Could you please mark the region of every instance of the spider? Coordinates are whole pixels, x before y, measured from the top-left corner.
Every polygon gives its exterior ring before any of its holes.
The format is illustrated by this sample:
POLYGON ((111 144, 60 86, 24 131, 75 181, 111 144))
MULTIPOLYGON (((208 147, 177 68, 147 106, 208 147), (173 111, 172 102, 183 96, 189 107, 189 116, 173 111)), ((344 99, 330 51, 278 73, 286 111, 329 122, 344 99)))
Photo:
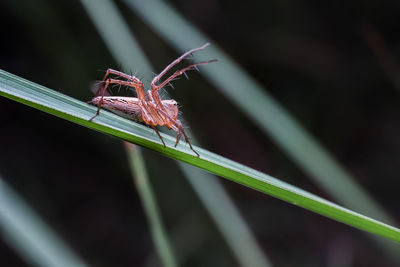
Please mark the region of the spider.
POLYGON ((178 105, 176 101, 172 99, 168 100, 162 100, 158 92, 162 88, 182 74, 186 75, 186 71, 195 69, 198 70, 197 66, 204 65, 217 61, 216 59, 195 63, 188 66, 175 72, 169 77, 160 83, 161 78, 173 67, 185 58, 193 53, 203 49, 211 44, 207 43, 202 46, 191 50, 185 53, 168 65, 162 72, 155 76, 151 83, 151 90, 147 90, 147 98, 144 89, 143 83, 136 77, 113 69, 108 69, 97 90, 93 99, 88 102, 98 106, 97 113, 88 121, 92 121, 95 117, 99 115, 101 107, 106 109, 119 115, 135 121, 144 123, 152 127, 160 139, 165 148, 166 144, 155 126, 165 126, 175 131, 177 135, 174 147, 178 145, 182 135, 183 135, 191 150, 199 157, 199 155, 193 148, 182 126, 181 122, 178 118, 178 105), (110 84, 118 84, 122 86, 127 86, 135 89, 137 93, 137 97, 131 97, 109 96, 106 91, 110 84), (116 78, 110 78, 110 75, 114 75, 116 78), (105 84, 103 88, 101 84, 105 84))

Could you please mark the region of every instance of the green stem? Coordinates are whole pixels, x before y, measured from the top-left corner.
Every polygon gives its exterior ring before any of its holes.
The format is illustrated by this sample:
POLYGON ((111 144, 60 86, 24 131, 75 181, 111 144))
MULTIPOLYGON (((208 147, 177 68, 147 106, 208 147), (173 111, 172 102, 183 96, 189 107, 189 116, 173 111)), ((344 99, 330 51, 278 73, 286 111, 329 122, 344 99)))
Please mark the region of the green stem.
POLYGON ((134 176, 133 180, 141 201, 150 226, 152 237, 161 261, 165 267, 175 267, 177 264, 171 247, 167 235, 165 228, 162 222, 160 211, 157 205, 155 196, 152 190, 146 169, 140 149, 136 146, 129 143, 125 142, 126 149, 132 174, 134 176))

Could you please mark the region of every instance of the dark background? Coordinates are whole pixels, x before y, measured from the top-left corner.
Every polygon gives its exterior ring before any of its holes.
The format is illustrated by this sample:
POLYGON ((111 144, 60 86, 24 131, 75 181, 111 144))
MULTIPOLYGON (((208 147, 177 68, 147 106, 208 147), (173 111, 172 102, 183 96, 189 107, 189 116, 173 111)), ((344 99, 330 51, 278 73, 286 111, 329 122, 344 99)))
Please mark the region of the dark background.
MULTIPOLYGON (((395 219, 399 220, 398 195, 400 167, 399 117, 400 85, 397 61, 400 56, 399 2, 395 1, 195 1, 170 1, 180 13, 204 32, 264 86, 296 118, 310 131, 357 180, 395 219)), ((0 106, 0 173, 90 266, 139 266, 145 263, 154 250, 147 223, 132 181, 123 146, 120 141, 1 97, 0 106)), ((79 1, 9 1, 0 2, 1 41, 0 46, 0 68, 27 79, 84 101, 91 99, 89 83, 104 76, 99 70, 118 68, 79 1)), ((251 228, 262 248, 275 266, 333 266, 340 259, 348 260, 349 266, 396 266, 365 233, 233 183, 222 181, 251 228)), ((171 95, 182 105, 186 120, 205 148, 329 199, 328 195, 315 184, 255 125, 200 75, 192 74, 189 81, 183 79, 175 83, 171 95)), ((225 242, 173 161, 150 151, 144 151, 152 183, 157 194, 167 229, 172 232, 182 228, 195 229, 199 238, 195 252, 188 256, 185 266, 233 266, 237 264, 225 242)), ((122 3, 117 3, 155 69, 160 70, 178 55, 122 3)), ((27 266, 3 239, 0 243, 0 266, 27 266)))

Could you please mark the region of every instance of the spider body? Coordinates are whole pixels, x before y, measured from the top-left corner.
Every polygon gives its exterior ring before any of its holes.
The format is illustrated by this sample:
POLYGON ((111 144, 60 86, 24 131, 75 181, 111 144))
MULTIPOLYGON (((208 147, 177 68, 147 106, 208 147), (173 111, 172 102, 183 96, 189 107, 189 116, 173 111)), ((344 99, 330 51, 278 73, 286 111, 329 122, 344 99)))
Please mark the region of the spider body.
POLYGON ((101 107, 114 113, 118 114, 118 115, 132 120, 136 122, 143 122, 142 114, 140 108, 138 104, 138 98, 130 97, 122 97, 104 96, 102 100, 102 96, 97 96, 92 99, 89 103, 95 105, 99 105, 100 101, 102 101, 101 107))
POLYGON ((172 81, 189 70, 197 69, 197 66, 206 64, 217 61, 216 59, 197 63, 188 66, 182 69, 177 71, 163 81, 159 83, 160 79, 173 67, 189 55, 195 52, 203 49, 209 45, 209 42, 201 47, 193 49, 185 53, 170 64, 159 74, 151 81, 151 89, 145 93, 143 83, 137 77, 120 72, 112 69, 108 69, 96 92, 96 96, 88 102, 98 106, 97 113, 88 121, 92 121, 99 113, 102 107, 121 116, 138 122, 142 122, 152 127, 159 137, 165 147, 164 141, 155 126, 164 126, 175 131, 177 136, 175 148, 179 142, 182 134, 191 149, 198 157, 199 155, 193 148, 186 134, 178 117, 179 112, 177 103, 174 99, 166 100, 162 100, 158 92, 162 88, 167 85, 172 81), (117 84, 135 88, 138 97, 127 97, 109 96, 106 90, 110 84, 117 84), (112 74, 113 78, 109 78, 112 74))
MULTIPOLYGON (((92 100, 88 102, 94 105, 99 105, 100 101, 102 101, 101 107, 112 112, 121 116, 132 120, 136 122, 145 122, 142 116, 142 112, 139 105, 139 99, 134 97, 103 96, 103 100, 101 96, 96 96, 92 100)), ((167 114, 174 120, 178 120, 178 115, 179 111, 177 102, 172 99, 170 100, 160 100, 165 109, 167 114)), ((167 126, 163 120, 156 122, 158 123, 152 126, 167 126)), ((146 123, 151 125, 151 120, 146 123)), ((162 116, 158 113, 158 117, 162 116)))

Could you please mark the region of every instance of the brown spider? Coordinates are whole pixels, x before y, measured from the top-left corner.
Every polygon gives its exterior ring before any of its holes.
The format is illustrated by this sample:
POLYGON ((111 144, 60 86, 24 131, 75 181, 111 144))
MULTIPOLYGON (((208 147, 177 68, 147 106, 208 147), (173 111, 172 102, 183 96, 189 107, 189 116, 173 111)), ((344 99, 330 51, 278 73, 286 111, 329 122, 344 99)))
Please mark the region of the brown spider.
POLYGON ((96 92, 95 97, 88 102, 98 106, 97 113, 88 121, 92 121, 99 114, 101 107, 127 118, 139 122, 143 122, 147 125, 151 126, 160 138, 165 148, 166 146, 164 141, 155 126, 166 126, 176 132, 177 136, 176 142, 174 148, 178 145, 182 134, 191 149, 199 158, 199 155, 193 148, 188 138, 183 129, 182 124, 178 118, 178 106, 176 100, 162 100, 158 92, 162 88, 167 85, 176 78, 189 70, 197 69, 197 66, 206 64, 217 61, 216 59, 193 64, 175 72, 161 83, 157 84, 164 75, 174 66, 193 53, 203 49, 210 45, 207 43, 202 46, 191 50, 185 53, 170 64, 159 74, 151 81, 151 90, 147 90, 147 98, 145 93, 143 84, 138 78, 112 69, 108 69, 96 92), (135 88, 137 93, 137 97, 131 97, 109 96, 106 94, 106 90, 110 84, 117 84, 135 88), (110 74, 120 78, 108 78, 110 74), (100 85, 105 84, 102 89, 100 85))

